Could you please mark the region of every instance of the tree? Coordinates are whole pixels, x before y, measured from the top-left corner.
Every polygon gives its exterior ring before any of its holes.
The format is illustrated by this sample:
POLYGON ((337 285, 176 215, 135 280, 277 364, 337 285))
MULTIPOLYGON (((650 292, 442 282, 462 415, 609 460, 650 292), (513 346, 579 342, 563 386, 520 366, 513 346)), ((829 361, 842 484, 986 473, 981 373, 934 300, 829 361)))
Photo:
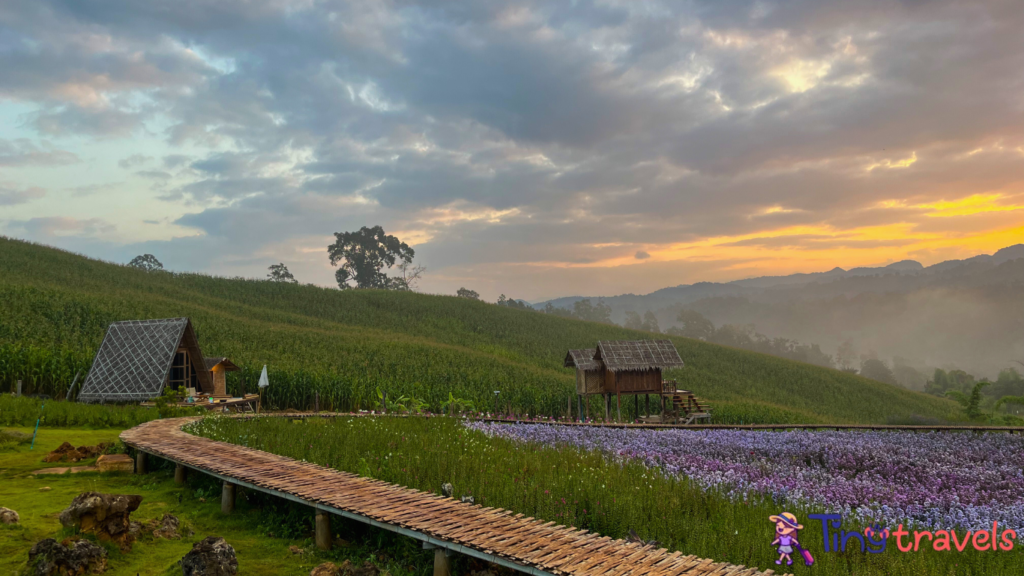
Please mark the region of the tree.
POLYGON ((982 393, 982 389, 991 383, 986 381, 976 382, 973 387, 969 396, 958 390, 951 390, 946 392, 946 396, 953 398, 962 405, 968 418, 972 420, 978 419, 981 415, 980 405, 982 393))
POLYGON ((280 263, 269 266, 269 273, 267 276, 270 281, 292 283, 296 283, 298 282, 283 263, 280 263))
POLYGON ((659 327, 658 322, 654 314, 649 310, 644 314, 643 322, 641 328, 641 329, 645 331, 657 333, 661 332, 659 327))
POLYGON ((364 227, 356 232, 335 233, 336 242, 327 247, 331 265, 336 266, 342 263, 335 274, 339 288, 380 289, 410 288, 408 280, 403 278, 398 282, 384 274, 383 269, 392 267, 398 262, 410 264, 415 254, 414 250, 394 236, 386 234, 380 225, 370 228, 364 227), (354 281, 354 286, 349 283, 354 281))
POLYGON ((550 314, 558 317, 569 318, 573 318, 573 312, 568 309, 560 307, 556 307, 548 301, 542 311, 546 314, 550 314))
POLYGON ((679 335, 695 339, 708 340, 715 334, 715 327, 713 323, 697 311, 688 309, 683 309, 679 311, 676 320, 680 325, 677 330, 679 335))
POLYGON ((847 340, 838 347, 836 354, 836 362, 840 370, 849 371, 854 369, 854 363, 857 357, 857 353, 852 341, 847 340))
POLYGON ((895 385, 897 383, 892 371, 883 361, 876 358, 867 358, 862 363, 860 373, 863 376, 877 381, 895 385))
POLYGON ((461 287, 456 294, 457 297, 467 298, 476 300, 480 300, 479 293, 473 290, 468 289, 464 287, 461 287))
POLYGON ((410 262, 402 261, 397 267, 399 271, 399 276, 388 278, 389 289, 401 291, 410 291, 415 290, 422 275, 426 268, 422 266, 412 266, 410 262))
POLYGON ((513 298, 508 298, 502 293, 496 303, 500 306, 526 310, 533 310, 532 306, 531 306, 525 302, 520 301, 513 298))
POLYGON ((130 261, 128 266, 148 272, 159 271, 163 271, 163 265, 151 254, 138 255, 130 261))
POLYGON ((611 307, 604 303, 603 299, 599 299, 596 305, 592 304, 589 299, 583 299, 573 303, 573 316, 578 319, 611 324, 611 307))
POLYGON ((639 330, 643 330, 643 323, 640 316, 637 312, 633 311, 625 311, 625 317, 624 326, 626 329, 639 330))

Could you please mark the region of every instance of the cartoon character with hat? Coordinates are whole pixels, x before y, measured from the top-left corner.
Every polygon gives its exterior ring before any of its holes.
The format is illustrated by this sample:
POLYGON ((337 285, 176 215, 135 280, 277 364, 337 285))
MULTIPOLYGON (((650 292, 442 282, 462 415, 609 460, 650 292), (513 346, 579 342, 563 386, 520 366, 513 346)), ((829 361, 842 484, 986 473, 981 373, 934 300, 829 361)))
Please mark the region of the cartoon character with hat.
POLYGON ((784 559, 787 565, 793 565, 791 555, 795 548, 801 555, 808 566, 812 565, 814 560, 810 553, 801 546, 797 538, 798 531, 804 528, 792 513, 784 512, 779 515, 771 515, 768 519, 776 524, 776 533, 772 545, 778 545, 779 558, 775 564, 782 564, 784 559))

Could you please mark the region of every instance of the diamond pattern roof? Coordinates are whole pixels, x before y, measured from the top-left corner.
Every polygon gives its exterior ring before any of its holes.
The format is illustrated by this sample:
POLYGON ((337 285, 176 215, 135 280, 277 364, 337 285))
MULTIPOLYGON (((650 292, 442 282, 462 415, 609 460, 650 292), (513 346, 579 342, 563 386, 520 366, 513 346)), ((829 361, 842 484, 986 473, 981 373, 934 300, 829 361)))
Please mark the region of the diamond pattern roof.
POLYGON ((176 352, 187 328, 191 333, 188 317, 156 320, 137 320, 112 323, 109 327, 78 397, 79 401, 88 402, 108 401, 112 402, 149 400, 161 394, 176 352))

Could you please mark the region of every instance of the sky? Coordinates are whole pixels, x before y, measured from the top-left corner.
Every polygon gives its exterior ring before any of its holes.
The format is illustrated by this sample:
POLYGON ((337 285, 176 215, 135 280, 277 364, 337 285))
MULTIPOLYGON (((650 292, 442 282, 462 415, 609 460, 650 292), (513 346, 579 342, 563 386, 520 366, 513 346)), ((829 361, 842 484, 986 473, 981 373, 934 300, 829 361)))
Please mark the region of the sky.
POLYGON ((269 265, 283 261, 301 283, 334 284, 326 248, 337 233, 378 225, 416 249, 415 263, 426 266, 420 291, 451 294, 464 285, 492 301, 500 294, 536 301, 559 296, 645 293, 672 285, 917 260, 926 264, 993 251, 1024 240, 1024 4, 1018 0, 700 0, 665 2, 424 2, 237 0, 16 0, 0 3, 0 233, 122 263, 151 252, 170 270, 264 278, 269 265))

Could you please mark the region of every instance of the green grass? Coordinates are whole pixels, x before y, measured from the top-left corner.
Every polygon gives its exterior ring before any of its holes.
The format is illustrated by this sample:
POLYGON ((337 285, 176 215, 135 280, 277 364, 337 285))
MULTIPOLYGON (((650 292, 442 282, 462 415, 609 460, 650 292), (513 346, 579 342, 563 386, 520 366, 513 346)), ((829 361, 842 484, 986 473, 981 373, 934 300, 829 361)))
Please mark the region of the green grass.
POLYGON ((57 401, 42 401, 37 399, 24 397, 15 397, 5 394, 0 396, 0 426, 34 426, 38 420, 41 427, 79 427, 99 429, 110 428, 129 428, 158 417, 157 409, 132 405, 99 405, 57 401))
MULTIPOLYGON (((432 553, 421 549, 416 541, 337 519, 331 525, 351 546, 322 553, 314 551, 310 537, 313 514, 311 508, 269 499, 240 489, 235 513, 227 517, 219 512, 220 485, 210 477, 192 473, 185 487, 173 483, 173 470, 164 460, 150 459, 155 470, 148 475, 87 473, 33 476, 32 472, 41 468, 66 467, 67 463, 41 463, 44 455, 65 440, 77 446, 116 441, 121 429, 93 430, 50 428, 40 430, 35 449, 30 451, 27 445, 0 450, 0 505, 15 509, 21 517, 20 526, 0 526, 0 576, 25 574, 30 546, 44 538, 64 538, 70 533, 57 521, 58 514, 79 494, 86 491, 143 495, 144 501, 131 518, 144 522, 171 512, 196 532, 193 536, 174 541, 142 537, 128 554, 108 547, 109 570, 105 573, 111 576, 181 575, 177 561, 189 551, 193 543, 209 535, 219 535, 235 548, 241 574, 263 576, 305 576, 320 562, 349 560, 359 565, 368 559, 394 575, 422 576, 431 573, 432 553), (288 550, 292 544, 308 551, 299 557, 288 550)), ((13 428, 15 432, 31 434, 32 428, 13 428)), ((74 465, 92 464, 91 459, 74 465)))
MULTIPOLYGON (((347 418, 294 421, 286 419, 237 420, 220 418, 206 419, 192 427, 192 431, 206 437, 247 446, 438 494, 442 482, 452 482, 456 496, 472 494, 480 505, 505 508, 534 517, 622 539, 631 528, 643 538, 658 540, 663 547, 707 558, 766 569, 775 567, 777 555, 771 543, 774 527, 767 519, 780 508, 769 501, 734 502, 715 491, 706 491, 682 479, 667 478, 636 463, 611 462, 598 453, 573 448, 521 445, 463 428, 455 418, 347 418)), ((1018 552, 992 554, 971 549, 961 553, 941 553, 929 549, 914 553, 899 553, 891 540, 887 551, 879 555, 857 551, 845 553, 817 553, 815 567, 806 569, 798 559, 789 572, 830 576, 1003 575, 1024 573, 1024 557, 1018 552)), ((800 539, 814 552, 821 552, 821 527, 807 522, 800 539)), ((787 507, 800 518, 824 510, 787 507)))
MULTIPOLYGON (((655 539, 663 546, 701 557, 764 569, 775 568, 776 550, 771 544, 774 528, 767 518, 780 510, 770 501, 733 502, 716 491, 706 491, 683 480, 663 477, 635 462, 612 462, 597 453, 578 449, 515 444, 466 429, 456 419, 440 418, 353 418, 293 420, 278 418, 251 420, 208 418, 190 428, 199 435, 313 462, 389 482, 436 493, 444 481, 454 484, 456 496, 472 493, 478 504, 507 508, 537 518, 618 538, 626 537, 631 529, 645 539, 655 539)), ((913 576, 924 574, 961 575, 1003 575, 1024 573, 1024 559, 1019 551, 992 554, 971 549, 957 553, 928 551, 899 553, 891 540, 888 550, 878 555, 859 551, 816 553, 814 569, 805 568, 799 560, 790 572, 822 575, 913 576)), ((801 538, 812 551, 821 551, 821 528, 807 522, 801 538)), ((800 518, 820 510, 788 506, 800 518)))
MULTIPOLYGON (((593 347, 597 340, 651 338, 651 334, 519 310, 453 297, 378 291, 345 291, 254 280, 216 278, 197 274, 148 273, 21 241, 0 239, 0 388, 12 391, 15 380, 24 379, 26 390, 63 397, 75 373, 88 367, 108 324, 115 320, 191 316, 205 354, 228 356, 245 370, 230 374, 229 390, 237 392, 243 378, 252 392, 260 369, 267 363, 271 383, 264 406, 309 408, 317 391, 324 409, 373 409, 378 387, 393 397, 404 395, 424 399, 435 412, 450 393, 490 410, 494 406, 493 390, 501 390, 500 409, 520 413, 561 415, 574 388, 574 376, 561 365, 567 348, 593 347)), ((665 374, 714 404, 716 422, 880 423, 909 418, 960 420, 960 410, 955 403, 841 372, 760 354, 678 337, 672 338, 687 366, 665 374)), ((624 417, 632 416, 632 402, 623 401, 624 417)), ((590 414, 598 413, 601 400, 593 398, 590 414)))

